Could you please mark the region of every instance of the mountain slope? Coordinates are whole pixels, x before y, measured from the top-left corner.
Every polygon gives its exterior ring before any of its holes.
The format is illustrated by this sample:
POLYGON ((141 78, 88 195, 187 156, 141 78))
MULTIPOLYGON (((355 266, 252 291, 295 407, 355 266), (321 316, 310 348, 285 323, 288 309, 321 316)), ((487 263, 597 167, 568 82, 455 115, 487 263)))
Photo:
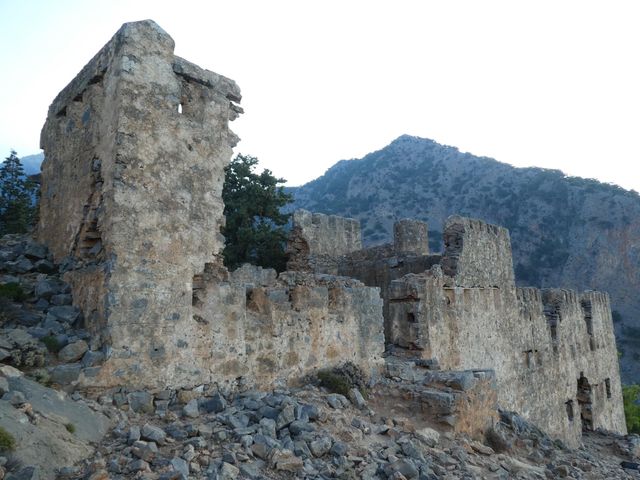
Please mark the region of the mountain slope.
POLYGON ((20 160, 24 168, 26 174, 29 175, 40 173, 41 165, 44 158, 44 153, 35 154, 22 157, 20 160))
POLYGON ((640 382, 640 263, 640 197, 637 193, 593 180, 565 176, 561 171, 536 168, 516 168, 489 158, 476 156, 418 137, 402 136, 386 147, 357 160, 340 161, 319 178, 301 187, 289 189, 295 194, 295 207, 356 218, 361 221, 365 244, 383 243, 391 238, 393 221, 400 218, 416 218, 429 222, 431 250, 439 251, 443 221, 451 214, 470 216, 507 227, 511 234, 518 285, 602 290, 610 293, 612 301, 624 380, 640 382))

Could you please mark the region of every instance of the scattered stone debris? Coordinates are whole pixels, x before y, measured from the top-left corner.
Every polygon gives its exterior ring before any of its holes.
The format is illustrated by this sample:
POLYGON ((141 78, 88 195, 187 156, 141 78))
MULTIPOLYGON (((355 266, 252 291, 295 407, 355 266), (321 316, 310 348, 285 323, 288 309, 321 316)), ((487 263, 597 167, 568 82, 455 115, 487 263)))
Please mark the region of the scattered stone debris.
POLYGON ((32 375, 44 383, 57 384, 61 386, 74 384, 82 373, 91 375, 91 371, 104 357, 104 353, 91 348, 88 332, 84 330, 84 321, 81 311, 72 304, 71 287, 63 280, 59 265, 53 264, 53 260, 46 247, 35 242, 25 236, 7 235, 0 240, 0 285, 11 285, 13 297, 2 296, 2 313, 0 317, 0 361, 18 368, 28 369, 32 375), (45 273, 38 264, 47 260, 49 267, 45 273), (18 263, 21 269, 15 268, 18 263))

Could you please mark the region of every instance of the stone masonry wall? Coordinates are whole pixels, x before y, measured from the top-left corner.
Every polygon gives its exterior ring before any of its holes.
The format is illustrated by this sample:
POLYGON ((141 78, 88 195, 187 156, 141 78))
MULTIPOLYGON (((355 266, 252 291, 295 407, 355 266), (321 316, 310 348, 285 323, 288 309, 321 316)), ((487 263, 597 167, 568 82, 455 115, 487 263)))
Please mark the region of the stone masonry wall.
POLYGON ((426 223, 420 221, 409 219, 402 219, 394 223, 394 249, 396 253, 405 255, 410 254, 423 256, 429 254, 428 231, 428 227, 426 223))
MULTIPOLYGON (((361 246, 359 221, 299 210, 293 214, 293 228, 289 239, 288 250, 290 254, 288 270, 308 271, 338 275, 358 279, 367 285, 379 287, 383 301, 383 317, 388 319, 388 288, 392 280, 400 278, 406 274, 423 272, 441 260, 439 255, 428 255, 428 231, 426 223, 408 219, 399 220, 394 226, 394 239, 393 243, 362 249, 361 246)), ((389 327, 385 322, 385 337, 390 335, 389 327)))
MULTIPOLYGON (((224 222, 222 195, 224 169, 238 140, 227 125, 240 114, 240 90, 233 81, 173 55, 174 40, 151 20, 125 24, 52 103, 40 141, 46 157, 43 167, 42 201, 37 236, 50 247, 57 261, 67 258, 66 280, 72 285, 74 302, 82 309, 87 327, 106 354, 106 362, 83 384, 97 386, 186 387, 209 382, 243 381, 258 384, 301 373, 349 359, 373 370, 383 349, 381 307, 377 289, 309 277, 302 280, 283 279, 266 287, 264 300, 246 304, 246 286, 222 267, 220 253, 225 241, 219 231, 224 222), (354 348, 354 338, 359 338, 361 348, 354 348)), ((262 271, 252 282, 271 275, 262 271)))
POLYGON ((379 286, 384 303, 385 339, 387 343, 403 350, 404 355, 418 357, 447 370, 491 369, 495 371, 499 403, 502 408, 517 411, 550 433, 574 446, 578 444, 583 428, 602 428, 618 432, 625 432, 620 382, 608 295, 595 292, 578 293, 562 290, 516 289, 508 230, 477 220, 454 216, 447 220, 444 236, 445 251, 442 257, 426 254, 426 224, 401 222, 396 226, 394 243, 343 254, 325 262, 333 261, 338 274, 362 280, 366 285, 379 286), (410 239, 410 247, 403 246, 402 234, 410 239))
POLYGON ((76 265, 66 276, 74 288, 74 299, 85 314, 89 329, 108 346, 110 359, 127 360, 111 373, 122 382, 133 381, 147 382, 144 376, 172 383, 184 374, 177 365, 191 365, 195 359, 186 351, 175 347, 191 329, 191 282, 195 273, 214 260, 224 244, 219 228, 224 222, 221 194, 225 166, 238 139, 228 128, 228 122, 237 117, 240 91, 233 81, 198 67, 173 55, 174 40, 152 21, 125 24, 53 102, 40 141, 46 157, 43 167, 43 187, 38 237, 50 247, 57 261, 69 255, 76 265), (136 365, 148 365, 144 372, 136 365), (162 364, 172 358, 169 368, 162 364))
POLYGON ((197 320, 199 332, 184 349, 193 349, 207 357, 208 376, 218 382, 231 382, 240 377, 260 385, 282 385, 311 371, 350 361, 358 365, 366 371, 374 373, 381 369, 384 346, 381 311, 382 301, 376 288, 367 287, 355 280, 297 272, 287 272, 276 278, 275 271, 245 265, 222 281, 218 274, 205 273, 194 293, 194 316, 197 320), (213 346, 208 342, 213 338, 213 346))
MULTIPOLYGON (((408 275, 391 283, 389 298, 391 334, 387 341, 413 350, 415 355, 427 359, 435 359, 443 369, 492 368, 496 373, 499 402, 502 408, 517 411, 552 435, 562 438, 573 446, 578 444, 583 426, 625 432, 620 380, 608 295, 596 292, 577 293, 563 290, 516 289, 514 284, 499 283, 502 287, 459 286, 470 278, 463 273, 461 278, 444 275, 439 265, 422 274, 408 275)), ((489 252, 499 251, 493 246, 489 252)), ((467 258, 461 251, 460 259, 467 258)))

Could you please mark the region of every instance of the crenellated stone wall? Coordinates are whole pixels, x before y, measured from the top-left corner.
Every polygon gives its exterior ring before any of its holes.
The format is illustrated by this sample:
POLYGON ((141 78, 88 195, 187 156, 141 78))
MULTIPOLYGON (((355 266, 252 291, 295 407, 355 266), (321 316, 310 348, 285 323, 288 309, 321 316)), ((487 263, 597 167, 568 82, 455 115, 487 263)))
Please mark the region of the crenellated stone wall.
POLYGON ((547 431, 574 446, 578 445, 582 429, 602 428, 618 432, 626 432, 615 342, 608 295, 596 292, 579 293, 556 289, 520 289, 515 286, 508 230, 476 220, 455 216, 448 219, 444 235, 445 251, 442 256, 418 254, 419 248, 406 255, 397 250, 398 243, 353 252, 336 259, 339 274, 359 279, 368 285, 380 287, 384 302, 385 338, 390 350, 448 370, 490 369, 495 370, 498 400, 503 409, 515 410, 547 431))
MULTIPOLYGON (((357 282, 308 275, 290 275, 275 279, 275 272, 245 269, 230 275, 222 265, 220 253, 225 243, 219 229, 224 225, 222 190, 225 170, 238 139, 228 127, 240 112, 240 90, 233 81, 175 56, 172 38, 152 21, 126 23, 53 101, 40 139, 46 158, 43 165, 41 213, 36 235, 68 269, 65 278, 72 286, 74 302, 82 311, 94 345, 100 346, 107 358, 100 368, 85 369, 80 381, 89 386, 187 387, 204 383, 239 382, 264 386, 291 381, 320 367, 328 367, 350 360, 371 372, 378 368, 383 348, 381 301, 377 290, 357 282)), ((359 224, 335 219, 354 228, 352 238, 342 238, 344 248, 359 247, 359 224)), ((331 221, 318 224, 317 245, 323 245, 323 230, 337 228, 331 221)))
MULTIPOLYGON (((400 278, 409 273, 423 272, 441 260, 440 255, 429 255, 427 223, 403 218, 394 225, 394 243, 361 249, 359 221, 316 213, 312 214, 304 210, 294 211, 292 230, 288 241, 289 261, 288 270, 308 271, 349 277, 357 279, 368 285, 379 287, 383 301, 383 317, 388 320, 388 294, 391 281, 400 278), (321 234, 322 242, 316 240, 321 234), (329 247, 335 243, 337 248, 329 247), (334 234, 339 239, 333 240, 334 234)), ((385 321, 385 337, 391 336, 387 320, 385 321)))

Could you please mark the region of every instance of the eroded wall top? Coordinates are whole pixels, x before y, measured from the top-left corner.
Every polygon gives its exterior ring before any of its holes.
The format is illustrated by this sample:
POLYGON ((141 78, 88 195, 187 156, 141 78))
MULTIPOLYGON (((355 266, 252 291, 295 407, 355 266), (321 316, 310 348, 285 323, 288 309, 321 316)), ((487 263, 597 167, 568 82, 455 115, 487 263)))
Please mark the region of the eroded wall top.
POLYGON ((294 228, 300 228, 303 236, 307 242, 310 254, 340 256, 361 249, 362 245, 360 223, 354 219, 309 212, 305 210, 296 210, 293 215, 293 222, 294 228))
POLYGON ((509 232, 506 228, 488 224, 479 220, 457 216, 453 216, 446 220, 443 236, 445 249, 442 261, 442 266, 444 274, 454 278, 456 285, 467 287, 495 287, 502 288, 513 287, 515 283, 509 232))

